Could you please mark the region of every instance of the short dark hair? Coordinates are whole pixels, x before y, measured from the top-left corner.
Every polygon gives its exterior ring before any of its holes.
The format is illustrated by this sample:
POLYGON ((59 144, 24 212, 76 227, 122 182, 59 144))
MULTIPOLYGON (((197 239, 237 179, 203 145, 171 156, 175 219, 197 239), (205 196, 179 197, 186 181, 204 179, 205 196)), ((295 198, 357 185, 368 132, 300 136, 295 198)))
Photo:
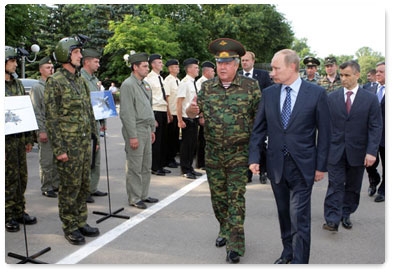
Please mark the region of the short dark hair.
POLYGON ((376 67, 380 65, 385 65, 385 61, 380 61, 382 62, 378 62, 376 65, 376 67))
POLYGON ((348 67, 351 67, 354 71, 359 72, 360 72, 360 66, 356 61, 352 60, 350 61, 349 61, 342 63, 339 67, 340 69, 344 69, 348 67))

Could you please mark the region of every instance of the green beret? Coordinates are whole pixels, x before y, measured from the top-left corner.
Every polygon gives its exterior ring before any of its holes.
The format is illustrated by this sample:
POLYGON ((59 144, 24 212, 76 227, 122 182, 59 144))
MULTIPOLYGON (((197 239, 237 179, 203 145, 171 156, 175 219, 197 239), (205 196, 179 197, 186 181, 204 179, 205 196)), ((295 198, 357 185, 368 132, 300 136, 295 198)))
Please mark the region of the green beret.
POLYGON ((101 57, 101 56, 100 52, 95 49, 91 48, 86 48, 84 49, 83 49, 82 53, 83 57, 88 57, 100 59, 101 57))
POLYGON ((244 46, 239 42, 235 40, 227 38, 220 38, 213 41, 209 44, 209 51, 213 54, 214 54, 217 62, 229 62, 244 55, 245 55, 246 52, 244 46))
POLYGON ((53 63, 50 57, 48 56, 47 56, 43 58, 39 61, 39 66, 46 64, 51 64, 53 63))
POLYGON ((144 62, 148 62, 149 56, 148 54, 143 52, 144 53, 138 53, 130 55, 129 54, 128 60, 131 65, 136 64, 134 63, 144 62))
POLYGON ((319 66, 320 64, 319 60, 313 57, 309 56, 305 58, 304 57, 303 63, 307 66, 319 66))

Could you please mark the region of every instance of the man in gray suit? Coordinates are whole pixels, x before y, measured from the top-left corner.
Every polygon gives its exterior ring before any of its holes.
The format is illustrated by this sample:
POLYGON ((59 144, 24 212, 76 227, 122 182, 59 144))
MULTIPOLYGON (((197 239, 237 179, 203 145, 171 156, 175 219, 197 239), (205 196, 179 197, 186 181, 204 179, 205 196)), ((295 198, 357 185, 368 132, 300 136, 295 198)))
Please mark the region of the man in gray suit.
POLYGON ((311 222, 311 195, 314 182, 322 180, 327 166, 327 158, 330 142, 330 119, 326 93, 325 89, 317 85, 302 80, 299 75, 299 66, 300 60, 295 50, 285 49, 276 53, 271 61, 272 70, 271 75, 273 80, 276 84, 265 89, 262 95, 250 140, 249 153, 249 168, 255 174, 260 173, 259 166, 260 158, 266 136, 268 136, 267 155, 267 175, 270 180, 276 201, 283 245, 283 251, 279 259, 275 260, 275 264, 296 263, 308 263, 310 252, 311 222))
POLYGON ((353 228, 350 219, 350 214, 354 213, 357 209, 359 204, 363 175, 365 168, 373 165, 375 161, 381 137, 382 127, 382 120, 380 106, 376 96, 371 92, 362 88, 358 84, 358 80, 360 76, 360 65, 354 61, 349 61, 340 65, 340 76, 343 87, 329 94, 328 99, 332 123, 332 130, 331 143, 328 160, 328 187, 324 205, 324 214, 326 222, 323 226, 324 229, 331 231, 337 231, 340 220, 344 228, 349 229, 353 228))

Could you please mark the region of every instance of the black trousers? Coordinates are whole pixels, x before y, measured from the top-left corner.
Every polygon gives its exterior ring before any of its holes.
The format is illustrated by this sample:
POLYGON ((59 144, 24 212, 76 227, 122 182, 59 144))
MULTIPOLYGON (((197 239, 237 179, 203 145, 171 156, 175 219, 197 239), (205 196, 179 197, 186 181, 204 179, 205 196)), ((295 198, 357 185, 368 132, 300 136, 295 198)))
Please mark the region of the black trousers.
POLYGON ((198 123, 197 119, 182 118, 186 125, 186 127, 182 129, 182 139, 180 147, 180 162, 181 172, 184 174, 192 172, 194 170, 192 165, 196 151, 197 143, 198 123))
POLYGON ((162 169, 166 165, 167 151, 167 112, 155 111, 154 112, 155 119, 159 125, 156 128, 155 137, 155 141, 152 145, 152 165, 151 169, 155 171, 162 169))
POLYGON ((199 124, 198 127, 198 131, 197 150, 197 158, 196 167, 199 168, 205 167, 205 151, 206 141, 204 135, 204 126, 203 126, 199 124))
POLYGON ((375 163, 371 166, 366 168, 368 175, 369 179, 369 183, 373 186, 377 186, 380 184, 378 191, 379 194, 385 195, 385 147, 381 146, 379 146, 379 150, 376 159, 375 163), (382 170, 382 174, 381 185, 380 182, 380 175, 377 170, 377 168, 380 162, 380 158, 381 160, 382 170))
POLYGON ((167 156, 166 165, 172 162, 176 162, 175 158, 180 149, 179 131, 180 132, 178 125, 178 119, 176 115, 173 115, 173 120, 172 122, 168 124, 168 128, 167 133, 168 131, 167 148, 168 149, 167 156))

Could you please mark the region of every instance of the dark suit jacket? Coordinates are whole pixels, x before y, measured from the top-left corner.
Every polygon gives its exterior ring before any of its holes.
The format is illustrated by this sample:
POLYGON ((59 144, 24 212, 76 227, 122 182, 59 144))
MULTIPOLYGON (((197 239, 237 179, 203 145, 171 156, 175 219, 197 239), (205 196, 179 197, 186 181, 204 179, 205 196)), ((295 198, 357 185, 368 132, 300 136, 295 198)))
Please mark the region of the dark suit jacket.
POLYGON ((382 100, 381 102, 381 106, 382 122, 382 134, 380 144, 380 146, 385 147, 385 95, 384 95, 382 100))
POLYGON ((285 143, 288 150, 305 179, 306 183, 313 184, 316 170, 327 171, 327 159, 330 141, 330 120, 326 89, 303 80, 286 130, 283 129, 281 121, 280 97, 281 85, 277 84, 271 86, 263 91, 252 134, 250 139, 249 154, 249 164, 260 162, 260 155, 264 142, 264 136, 268 134, 267 159, 267 174, 269 179, 275 183, 279 183, 282 177, 284 158, 283 149, 285 143))
MULTIPOLYGON (((258 81, 261 90, 262 90, 269 86, 273 84, 273 83, 268 72, 264 70, 256 69, 254 67, 252 77, 258 81)), ((243 75, 243 70, 241 70, 240 69, 239 74, 243 75)))
POLYGON ((371 91, 376 92, 378 86, 377 82, 372 83, 370 82, 369 82, 365 84, 364 83, 363 88, 371 91))
POLYGON ((344 92, 343 88, 338 89, 329 94, 328 99, 332 123, 332 132, 330 149, 328 163, 333 164, 337 164, 345 152, 350 166, 363 166, 366 154, 370 154, 376 157, 382 133, 382 120, 380 106, 376 96, 371 92, 360 87, 355 97, 349 115, 346 111, 344 92))

